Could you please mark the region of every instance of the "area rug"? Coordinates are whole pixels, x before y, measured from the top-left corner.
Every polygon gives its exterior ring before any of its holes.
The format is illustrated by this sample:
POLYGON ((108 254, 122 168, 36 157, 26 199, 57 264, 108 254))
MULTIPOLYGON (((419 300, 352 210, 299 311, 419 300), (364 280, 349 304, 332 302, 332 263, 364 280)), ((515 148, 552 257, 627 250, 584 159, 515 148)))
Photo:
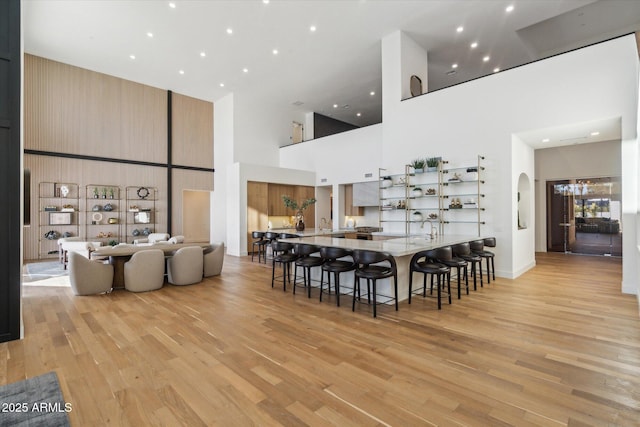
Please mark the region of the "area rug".
POLYGON ((54 261, 50 262, 39 262, 26 264, 26 271, 30 282, 37 281, 48 279, 54 277, 59 277, 68 275, 68 270, 65 270, 62 264, 58 261, 54 261))
POLYGON ((66 413, 72 410, 72 405, 64 401, 56 373, 51 372, 46 374, 8 385, 0 386, 0 426, 43 427, 61 427, 70 425, 66 413))

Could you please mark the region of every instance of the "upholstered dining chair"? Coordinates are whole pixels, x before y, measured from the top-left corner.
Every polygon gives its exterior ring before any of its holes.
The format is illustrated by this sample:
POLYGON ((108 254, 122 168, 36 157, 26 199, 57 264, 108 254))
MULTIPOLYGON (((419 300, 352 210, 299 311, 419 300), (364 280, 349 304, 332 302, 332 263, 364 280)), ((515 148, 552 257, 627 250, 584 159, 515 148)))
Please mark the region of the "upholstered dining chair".
POLYGON ((125 262, 124 267, 124 279, 125 289, 132 292, 143 292, 155 290, 162 288, 164 281, 164 273, 165 261, 164 252, 159 249, 150 249, 136 252, 132 255, 129 261, 125 262))
POLYGON ((222 242, 213 242, 210 248, 205 249, 203 253, 204 273, 204 277, 208 277, 220 275, 223 266, 225 250, 224 243, 222 242))
POLYGON ((70 283, 73 294, 78 296, 105 293, 111 292, 113 284, 114 270, 112 265, 88 259, 76 252, 68 252, 68 258, 70 283))
POLYGON ((171 257, 167 258, 167 264, 168 282, 174 285, 188 285, 201 282, 203 278, 204 268, 204 259, 202 246, 190 246, 178 249, 171 257))

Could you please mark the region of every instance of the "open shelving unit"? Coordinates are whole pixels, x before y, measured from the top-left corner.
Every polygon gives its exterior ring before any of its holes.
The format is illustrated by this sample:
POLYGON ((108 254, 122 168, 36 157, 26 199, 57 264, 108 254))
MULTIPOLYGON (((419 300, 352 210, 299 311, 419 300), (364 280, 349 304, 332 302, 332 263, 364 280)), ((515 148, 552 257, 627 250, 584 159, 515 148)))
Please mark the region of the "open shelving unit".
POLYGON ((485 210, 481 201, 485 196, 482 190, 484 168, 482 164, 484 157, 478 156, 476 164, 449 167, 449 162, 440 160, 436 169, 418 173, 409 165, 405 165, 404 173, 388 174, 386 169, 379 169, 379 220, 380 226, 390 225, 398 231, 402 226, 404 234, 429 234, 433 228, 440 234, 444 234, 446 226, 450 224, 470 224, 477 225, 478 236, 481 234, 481 226, 484 222, 480 214, 485 210))
POLYGON ((39 259, 59 257, 57 239, 63 237, 79 237, 79 189, 77 184, 73 183, 49 182, 40 182, 38 195, 39 199, 39 259))
POLYGON ((156 205, 158 194, 157 188, 153 187, 137 186, 126 186, 126 204, 127 210, 124 230, 125 238, 128 243, 132 243, 134 239, 144 238, 146 234, 155 232, 157 218, 156 205))
POLYGON ((90 241, 98 241, 105 245, 121 243, 121 222, 120 189, 117 185, 97 184, 88 184, 85 188, 85 238, 90 241))

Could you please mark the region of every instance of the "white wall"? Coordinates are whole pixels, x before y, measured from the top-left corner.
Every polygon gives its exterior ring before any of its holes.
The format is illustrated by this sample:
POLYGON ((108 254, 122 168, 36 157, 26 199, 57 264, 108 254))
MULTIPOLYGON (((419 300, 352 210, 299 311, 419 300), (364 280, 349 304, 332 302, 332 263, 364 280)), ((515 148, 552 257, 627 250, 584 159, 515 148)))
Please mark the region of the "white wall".
POLYGON ((400 32, 401 54, 401 70, 402 90, 401 95, 403 99, 412 97, 410 89, 410 80, 412 75, 415 75, 421 79, 422 83, 422 93, 428 93, 428 63, 427 52, 408 35, 404 32, 400 32))
MULTIPOLYGON (((509 223, 513 241, 511 257, 513 260, 513 272, 500 272, 502 275, 516 277, 522 274, 531 268, 535 266, 535 231, 533 219, 534 215, 532 211, 529 216, 527 227, 523 229, 518 229, 518 193, 519 181, 522 174, 525 174, 528 180, 530 191, 520 195, 526 199, 520 201, 523 208, 533 210, 535 195, 533 189, 533 179, 535 171, 535 158, 533 148, 523 142, 514 135, 512 138, 512 155, 511 200, 512 199, 510 225, 509 223)), ((499 255, 496 252, 496 259, 499 255)))
POLYGON ((211 212, 210 238, 212 242, 219 241, 227 242, 227 219, 229 203, 226 196, 229 194, 228 181, 228 169, 233 163, 234 121, 234 95, 230 94, 215 102, 214 107, 214 171, 214 191, 212 192, 210 212, 211 212))
POLYGON ((281 148, 280 153, 280 166, 286 168, 302 169, 316 172, 316 186, 369 181, 378 179, 378 169, 381 165, 382 131, 382 124, 378 124, 369 126, 281 148), (365 174, 373 175, 367 178, 365 174))

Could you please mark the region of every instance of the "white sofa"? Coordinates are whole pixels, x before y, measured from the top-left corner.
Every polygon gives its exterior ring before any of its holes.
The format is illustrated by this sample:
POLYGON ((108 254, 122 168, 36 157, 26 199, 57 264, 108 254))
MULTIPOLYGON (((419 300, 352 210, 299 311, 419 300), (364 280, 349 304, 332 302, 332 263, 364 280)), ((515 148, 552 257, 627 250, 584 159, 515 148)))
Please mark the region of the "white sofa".
POLYGON ((149 246, 158 243, 176 244, 180 243, 184 243, 184 236, 176 236, 170 237, 169 233, 152 233, 144 238, 135 239, 133 244, 140 246, 149 246))

